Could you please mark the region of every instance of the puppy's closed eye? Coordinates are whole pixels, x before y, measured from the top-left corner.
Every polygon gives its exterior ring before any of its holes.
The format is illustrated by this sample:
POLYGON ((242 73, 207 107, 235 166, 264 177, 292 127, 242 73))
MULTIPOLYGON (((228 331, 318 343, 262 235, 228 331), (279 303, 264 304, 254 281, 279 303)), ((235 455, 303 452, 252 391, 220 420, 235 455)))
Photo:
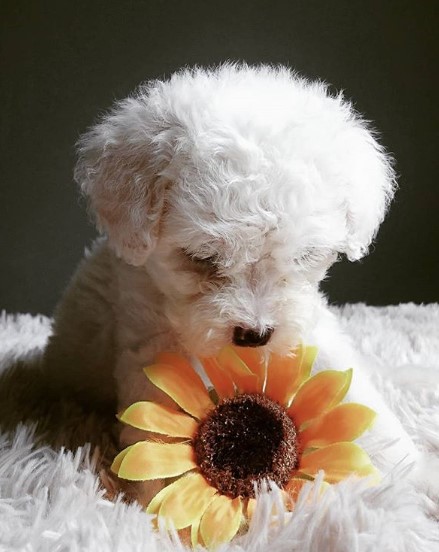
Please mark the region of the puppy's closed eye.
POLYGON ((217 264, 217 260, 218 260, 216 255, 206 256, 200 256, 192 253, 185 249, 182 250, 185 257, 194 265, 200 269, 213 271, 218 268, 217 264))

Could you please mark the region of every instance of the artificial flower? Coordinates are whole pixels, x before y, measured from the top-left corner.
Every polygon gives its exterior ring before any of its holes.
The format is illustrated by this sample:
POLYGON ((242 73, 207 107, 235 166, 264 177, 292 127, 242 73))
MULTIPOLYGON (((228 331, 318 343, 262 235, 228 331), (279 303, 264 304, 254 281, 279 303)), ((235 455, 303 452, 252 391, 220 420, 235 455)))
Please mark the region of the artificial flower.
POLYGON ((201 542, 211 549, 231 539, 254 510, 257 491, 267 479, 275 482, 283 491, 284 496, 295 498, 305 482, 312 479, 322 469, 326 483, 335 483, 351 475, 368 476, 377 473, 367 454, 353 441, 371 426, 376 414, 368 407, 354 403, 341 403, 349 388, 352 376, 352 369, 344 372, 329 370, 310 375, 317 350, 313 347, 299 347, 286 356, 271 355, 267 361, 258 350, 228 346, 215 358, 200 359, 212 387, 208 388, 186 358, 174 353, 162 353, 157 356, 156 363, 143 369, 148 379, 175 402, 174 408, 153 402, 144 401, 133 404, 118 417, 123 423, 157 434, 158 439, 141 441, 123 450, 114 460, 112 470, 124 479, 135 480, 173 479, 152 500, 147 508, 148 513, 155 514, 176 530, 190 528, 193 545, 201 542), (165 436, 169 442, 160 442, 159 435, 165 436))

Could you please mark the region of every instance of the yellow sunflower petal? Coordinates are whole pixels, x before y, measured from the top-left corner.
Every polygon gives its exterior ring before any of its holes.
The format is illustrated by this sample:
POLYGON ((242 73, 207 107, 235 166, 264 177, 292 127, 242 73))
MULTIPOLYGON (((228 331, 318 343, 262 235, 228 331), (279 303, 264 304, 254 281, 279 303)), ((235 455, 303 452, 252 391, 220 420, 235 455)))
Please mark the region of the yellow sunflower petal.
MULTIPOLYGON (((144 372, 151 382, 171 397, 182 409, 196 417, 201 418, 212 408, 213 404, 201 379, 188 362, 178 355, 171 355, 171 353, 166 353, 169 363, 151 365, 144 368, 144 372), (172 357, 176 358, 171 365, 172 357)), ((164 357, 163 353, 160 357, 164 357)))
POLYGON ((193 522, 191 526, 191 540, 192 548, 195 549, 199 544, 199 534, 200 520, 198 519, 198 520, 193 522))
POLYGON ((246 515, 249 520, 251 520, 254 514, 256 508, 257 502, 258 501, 254 498, 249 498, 247 502, 246 511, 246 515))
POLYGON ((172 477, 180 475, 196 467, 194 459, 193 449, 190 445, 179 443, 167 444, 169 443, 159 443, 147 441, 142 441, 133 445, 121 461, 118 473, 119 477, 130 480, 151 480, 172 477))
POLYGON ((318 349, 314 347, 303 347, 301 346, 292 351, 289 356, 281 356, 273 354, 270 358, 267 374, 267 379, 265 393, 271 398, 284 405, 288 405, 301 383, 308 378, 318 349))
POLYGON ((230 376, 236 386, 241 392, 250 393, 257 392, 262 390, 262 384, 258 376, 253 373, 230 345, 221 350, 217 358, 218 363, 223 370, 230 376))
POLYGON ((243 347, 231 346, 234 351, 237 354, 250 370, 253 373, 259 377, 259 381, 263 384, 265 380, 266 376, 266 365, 265 356, 259 348, 243 347))
POLYGON ((114 459, 112 464, 110 468, 114 473, 118 474, 120 467, 121 464, 123 460, 127 454, 134 445, 131 445, 122 450, 114 459))
POLYGON ((353 403, 346 403, 337 406, 325 414, 313 420, 299 435, 301 446, 305 449, 309 447, 323 447, 337 442, 348 441, 352 441, 356 439, 371 426, 376 417, 376 413, 372 410, 364 405, 353 403))
POLYGON ((174 483, 166 486, 153 497, 147 507, 146 510, 147 513, 153 515, 158 515, 160 509, 163 501, 168 494, 173 492, 173 487, 174 483))
POLYGON ((288 411, 289 416, 293 419, 297 427, 337 405, 345 396, 350 385, 352 377, 352 369, 343 372, 332 370, 323 371, 317 374, 305 382, 298 390, 288 411))
POLYGON ((240 498, 232 499, 223 495, 216 495, 210 503, 201 519, 200 528, 200 533, 207 548, 212 548, 229 541, 233 538, 239 529, 242 517, 242 502, 240 498))
POLYGON ((125 423, 142 430, 149 431, 174 437, 184 437, 191 438, 194 434, 197 428, 197 423, 193 418, 166 406, 152 402, 146 401, 141 401, 133 404, 129 407, 119 416, 119 420, 125 423))
POLYGON ((300 345, 299 349, 301 357, 300 374, 300 381, 304 381, 305 379, 309 378, 312 368, 318 353, 318 348, 315 346, 306 346, 300 345))
POLYGON ((340 481, 351 475, 356 475, 362 477, 376 474, 376 470, 371 463, 370 458, 362 448, 355 444, 350 442, 343 442, 330 445, 316 450, 302 456, 300 461, 299 472, 312 476, 316 474, 319 470, 324 470, 325 474, 324 479, 330 483, 335 483, 340 481))
POLYGON ((220 398, 232 397, 235 392, 233 382, 229 375, 221 369, 221 368, 215 358, 207 358, 201 359, 201 362, 205 371, 217 393, 220 398))
POLYGON ((178 530, 187 527, 196 522, 200 519, 216 493, 216 489, 210 486, 201 474, 197 473, 190 473, 173 483, 173 492, 168 494, 164 499, 160 508, 159 515, 166 519, 169 525, 178 530))

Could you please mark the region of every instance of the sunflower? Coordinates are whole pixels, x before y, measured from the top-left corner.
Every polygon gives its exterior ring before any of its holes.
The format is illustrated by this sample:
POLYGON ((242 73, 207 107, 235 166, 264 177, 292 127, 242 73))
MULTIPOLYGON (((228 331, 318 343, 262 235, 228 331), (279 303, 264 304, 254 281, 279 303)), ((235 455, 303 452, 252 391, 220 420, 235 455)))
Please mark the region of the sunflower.
POLYGON ((157 438, 138 442, 124 449, 114 460, 111 468, 121 479, 136 480, 173 479, 150 502, 146 512, 156 515, 178 531, 190 527, 193 545, 202 541, 209 549, 231 539, 254 510, 257 490, 269 479, 283 490, 284 496, 294 500, 304 483, 312 479, 323 469, 326 483, 335 483, 353 474, 362 477, 377 473, 367 454, 353 441, 371 426, 376 414, 368 407, 354 403, 341 403, 349 388, 352 377, 352 369, 345 371, 326 370, 310 377, 311 369, 318 350, 314 347, 299 347, 286 356, 271 355, 267 361, 257 349, 247 349, 228 346, 215 358, 200 359, 213 388, 207 388, 187 359, 176 353, 160 353, 154 364, 143 369, 148 379, 175 401, 175 408, 148 401, 136 402, 118 416, 121 421, 134 427, 157 434, 157 438), (166 436, 168 442, 160 442, 160 435, 166 436))

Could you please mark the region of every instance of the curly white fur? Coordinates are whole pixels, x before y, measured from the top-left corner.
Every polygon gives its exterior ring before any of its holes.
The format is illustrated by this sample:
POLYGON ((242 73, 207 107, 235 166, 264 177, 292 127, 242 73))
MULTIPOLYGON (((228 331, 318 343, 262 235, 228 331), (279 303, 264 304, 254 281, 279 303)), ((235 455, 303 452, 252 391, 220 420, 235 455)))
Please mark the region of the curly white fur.
POLYGON ((85 399, 103 401, 117 399, 120 407, 155 393, 142 374, 142 366, 152 361, 157 350, 174 349, 195 355, 211 355, 232 341, 235 326, 262 332, 275 329, 265 349, 285 353, 301 340, 321 347, 320 366, 339 368, 355 367, 352 397, 379 409, 380 420, 375 430, 377 436, 393 436, 397 442, 382 457, 385 470, 418 457, 415 447, 369 382, 357 356, 332 317, 317 286, 340 253, 355 261, 366 253, 385 214, 395 188, 394 174, 388 158, 368 126, 341 95, 331 96, 325 84, 308 82, 286 68, 227 64, 215 69, 182 70, 167 81, 154 81, 140 87, 133 96, 122 101, 80 140, 76 177, 104 236, 82 263, 57 311, 54 330, 46 354, 46 364, 55 386, 68 388, 85 399))

